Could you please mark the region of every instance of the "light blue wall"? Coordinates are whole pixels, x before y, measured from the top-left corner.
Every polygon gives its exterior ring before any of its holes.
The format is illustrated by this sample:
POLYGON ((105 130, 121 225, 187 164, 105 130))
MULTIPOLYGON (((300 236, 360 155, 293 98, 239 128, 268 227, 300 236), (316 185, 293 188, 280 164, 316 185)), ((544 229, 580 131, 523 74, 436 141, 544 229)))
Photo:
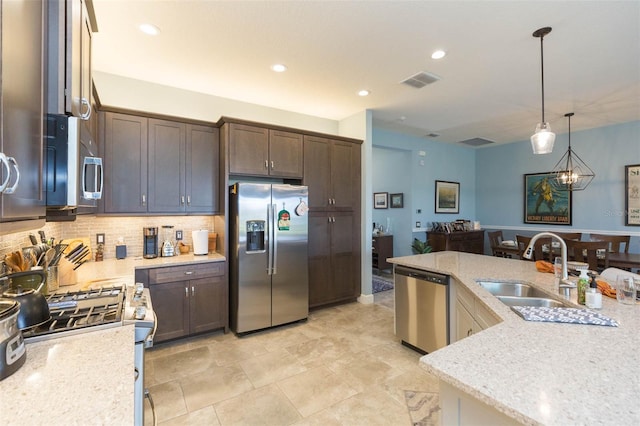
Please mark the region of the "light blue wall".
MULTIPOLYGON (((484 227, 506 229, 505 236, 515 235, 516 230, 537 231, 541 229, 563 231, 629 234, 633 235, 630 251, 640 253, 639 227, 625 226, 625 215, 624 165, 640 164, 640 121, 637 121, 571 133, 572 148, 595 173, 596 177, 584 191, 573 192, 573 209, 572 226, 536 225, 525 225, 523 220, 524 202, 524 174, 551 171, 569 146, 567 133, 557 135, 553 153, 545 155, 533 155, 529 140, 476 150, 477 189, 476 208, 478 218, 484 227)), ((560 125, 556 124, 556 133, 560 125)))
MULTIPOLYGON (((640 121, 571 133, 572 148, 595 173, 596 177, 584 191, 573 192, 572 226, 536 225, 524 224, 523 216, 524 202, 524 174, 551 171, 568 148, 567 132, 557 135, 553 153, 546 155, 533 155, 529 140, 477 149, 456 145, 439 143, 378 128, 373 128, 373 192, 404 192, 404 209, 373 210, 373 221, 386 224, 386 217, 393 218, 394 256, 411 254, 410 243, 413 237, 425 238, 424 232, 411 233, 416 221, 421 221, 424 228, 434 221, 450 221, 461 218, 480 221, 484 229, 503 229, 506 239, 512 239, 516 233, 532 234, 541 230, 626 234, 632 235, 631 252, 640 253, 640 227, 624 226, 624 165, 640 164, 640 121), (434 180, 456 181, 461 183, 460 215, 434 214, 434 180), (425 158, 418 155, 420 150, 427 152, 425 158), (423 209, 421 214, 416 214, 416 209, 423 209), (424 167, 418 163, 424 159, 424 167)), ((556 124, 555 131, 560 134, 561 124, 556 124)))
POLYGON ((386 224, 386 218, 391 217, 394 239, 394 256, 402 256, 412 254, 410 246, 414 237, 424 240, 427 227, 434 221, 451 221, 458 219, 476 220, 475 150, 467 147, 439 143, 378 128, 373 128, 373 166, 372 170, 373 192, 404 193, 404 209, 373 209, 373 221, 386 224), (435 180, 460 182, 460 214, 434 214, 435 180), (416 221, 420 221, 425 231, 414 232, 416 221), (419 155, 419 151, 425 151, 425 157, 419 155), (416 213, 419 208, 422 213, 416 213), (424 165, 419 164, 424 160, 424 165))

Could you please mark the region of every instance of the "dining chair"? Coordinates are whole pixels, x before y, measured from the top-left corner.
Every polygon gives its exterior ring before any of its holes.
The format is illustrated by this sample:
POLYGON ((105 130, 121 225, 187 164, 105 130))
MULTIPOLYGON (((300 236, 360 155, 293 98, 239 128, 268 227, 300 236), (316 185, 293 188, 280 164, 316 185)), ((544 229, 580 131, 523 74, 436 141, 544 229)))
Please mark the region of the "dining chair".
POLYGON ((609 243, 608 251, 612 253, 628 253, 630 241, 630 235, 614 235, 594 234, 590 234, 590 241, 605 241, 609 243))
POLYGON ((583 241, 567 240, 566 243, 569 251, 572 255, 572 260, 580 262, 588 263, 590 271, 600 271, 609 267, 609 243, 606 241, 583 241))
POLYGON ((503 251, 499 247, 503 240, 503 234, 501 230, 496 231, 491 231, 487 233, 489 240, 493 256, 502 257, 511 257, 503 251))
POLYGON ((527 259, 523 257, 524 253, 532 238, 532 237, 520 235, 516 235, 516 239, 517 245, 519 249, 520 255, 520 259, 533 261, 540 260, 544 260, 550 257, 545 255, 543 248, 546 245, 550 250, 552 238, 548 237, 539 238, 536 242, 534 246, 534 254, 531 259, 527 259))

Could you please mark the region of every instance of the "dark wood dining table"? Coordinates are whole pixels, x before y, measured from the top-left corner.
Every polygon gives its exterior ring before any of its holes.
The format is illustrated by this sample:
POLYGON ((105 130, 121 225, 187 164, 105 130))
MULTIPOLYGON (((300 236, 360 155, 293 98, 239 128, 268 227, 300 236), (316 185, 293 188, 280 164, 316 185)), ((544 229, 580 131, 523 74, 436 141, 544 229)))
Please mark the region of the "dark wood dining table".
POLYGON ((624 269, 640 269, 640 253, 609 253, 609 267, 614 267, 624 269))

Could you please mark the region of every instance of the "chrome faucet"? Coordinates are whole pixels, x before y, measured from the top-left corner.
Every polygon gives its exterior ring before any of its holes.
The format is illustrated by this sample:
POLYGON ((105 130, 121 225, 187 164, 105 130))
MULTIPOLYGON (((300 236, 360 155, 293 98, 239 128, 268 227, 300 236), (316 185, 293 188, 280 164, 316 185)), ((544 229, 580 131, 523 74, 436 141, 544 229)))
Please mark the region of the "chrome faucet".
MULTIPOLYGON (((559 284, 559 291, 563 289, 563 293, 565 297, 569 298, 569 290, 577 286, 568 279, 567 254, 567 247, 565 241, 559 236, 553 233, 547 232, 543 232, 537 234, 532 237, 522 256, 527 259, 531 259, 533 254, 535 242, 540 238, 545 237, 549 237, 553 239, 557 239, 561 247, 562 273, 559 284)), ((550 254, 552 251, 552 247, 549 247, 550 254)))

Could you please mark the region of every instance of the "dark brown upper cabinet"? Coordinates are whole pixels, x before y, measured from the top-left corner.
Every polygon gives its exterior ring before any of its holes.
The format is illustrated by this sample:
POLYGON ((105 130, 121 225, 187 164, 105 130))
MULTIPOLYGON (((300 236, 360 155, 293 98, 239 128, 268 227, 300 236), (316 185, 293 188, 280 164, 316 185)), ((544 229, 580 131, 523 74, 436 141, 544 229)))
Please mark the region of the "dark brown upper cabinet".
POLYGON ((236 123, 224 124, 229 126, 229 162, 230 174, 236 175, 259 176, 300 179, 303 175, 303 138, 302 134, 236 123))
POLYGON ((106 112, 103 119, 104 125, 105 179, 104 213, 194 213, 213 214, 219 211, 218 197, 219 173, 219 129, 210 126, 111 112, 106 112))

